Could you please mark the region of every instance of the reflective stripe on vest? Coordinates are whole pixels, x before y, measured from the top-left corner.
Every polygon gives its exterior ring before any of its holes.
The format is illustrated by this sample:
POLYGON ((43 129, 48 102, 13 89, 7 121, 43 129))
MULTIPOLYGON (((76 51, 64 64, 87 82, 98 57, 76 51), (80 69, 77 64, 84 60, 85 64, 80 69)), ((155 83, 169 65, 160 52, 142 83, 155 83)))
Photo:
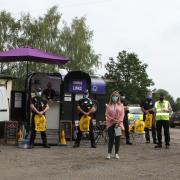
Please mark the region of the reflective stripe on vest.
POLYGON ((162 109, 168 110, 169 101, 168 103, 168 101, 163 101, 161 104, 159 101, 155 103, 156 113, 156 120, 169 120, 169 113, 163 112, 162 109))

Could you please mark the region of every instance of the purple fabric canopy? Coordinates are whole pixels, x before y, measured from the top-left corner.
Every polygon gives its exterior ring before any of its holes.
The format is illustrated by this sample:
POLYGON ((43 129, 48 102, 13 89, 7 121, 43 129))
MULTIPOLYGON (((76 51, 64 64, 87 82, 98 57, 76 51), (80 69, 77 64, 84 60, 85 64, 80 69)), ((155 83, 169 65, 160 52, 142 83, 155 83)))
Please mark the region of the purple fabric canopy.
POLYGON ((48 52, 42 51, 42 50, 29 47, 24 47, 26 48, 20 48, 14 49, 7 51, 0 52, 0 62, 8 62, 25 61, 29 61, 41 63, 58 64, 64 64, 68 62, 68 58, 62 57, 63 56, 58 56, 48 52))

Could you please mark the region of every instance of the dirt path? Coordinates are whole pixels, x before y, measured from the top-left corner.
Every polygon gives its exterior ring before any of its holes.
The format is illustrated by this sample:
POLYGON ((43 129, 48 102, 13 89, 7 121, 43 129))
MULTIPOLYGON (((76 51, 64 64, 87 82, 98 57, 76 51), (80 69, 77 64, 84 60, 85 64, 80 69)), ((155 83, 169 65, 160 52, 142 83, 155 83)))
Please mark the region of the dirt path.
POLYGON ((50 149, 45 149, 41 147, 36 147, 33 149, 20 149, 13 146, 0 146, 0 180, 72 180, 109 180, 113 179, 122 180, 180 180, 180 129, 171 129, 171 148, 167 150, 163 147, 161 150, 154 149, 154 144, 138 144, 130 146, 122 144, 120 148, 120 159, 118 160, 114 159, 106 160, 105 157, 107 153, 107 145, 100 145, 95 149, 90 148, 89 145, 82 144, 80 148, 74 149, 70 146, 64 147, 59 147, 55 146, 50 149))

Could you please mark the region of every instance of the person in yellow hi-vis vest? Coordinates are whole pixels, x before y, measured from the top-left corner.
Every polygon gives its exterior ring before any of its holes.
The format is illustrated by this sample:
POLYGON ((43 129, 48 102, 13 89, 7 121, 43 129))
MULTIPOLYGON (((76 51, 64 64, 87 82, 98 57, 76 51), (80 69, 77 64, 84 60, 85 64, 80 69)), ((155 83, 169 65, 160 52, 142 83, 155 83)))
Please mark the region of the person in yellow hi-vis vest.
POLYGON ((171 106, 169 102, 170 101, 165 100, 165 96, 162 94, 161 94, 158 101, 155 103, 156 117, 156 124, 158 140, 158 144, 154 147, 157 148, 162 148, 162 127, 164 128, 165 144, 167 149, 169 148, 170 144, 170 140, 169 125, 170 113, 172 110, 171 106))
POLYGON ((30 146, 30 148, 33 148, 34 144, 34 141, 36 136, 36 132, 40 132, 41 133, 41 137, 43 142, 43 147, 45 148, 49 148, 51 147, 47 144, 46 127, 46 120, 45 113, 48 111, 49 107, 46 100, 41 97, 42 93, 42 92, 41 88, 37 88, 35 92, 35 96, 31 99, 31 103, 30 107, 32 112, 31 129, 30 146))

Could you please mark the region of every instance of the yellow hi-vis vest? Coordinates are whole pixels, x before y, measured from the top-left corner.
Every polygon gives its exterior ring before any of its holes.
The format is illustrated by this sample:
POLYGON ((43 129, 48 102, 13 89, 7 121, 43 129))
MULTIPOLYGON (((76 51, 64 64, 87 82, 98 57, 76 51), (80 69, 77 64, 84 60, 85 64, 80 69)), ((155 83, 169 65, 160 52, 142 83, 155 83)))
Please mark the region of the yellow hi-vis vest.
POLYGON ((164 112, 164 110, 168 110, 169 104, 169 102, 165 100, 162 102, 158 101, 155 103, 156 113, 156 120, 169 120, 169 113, 168 112, 164 112))

